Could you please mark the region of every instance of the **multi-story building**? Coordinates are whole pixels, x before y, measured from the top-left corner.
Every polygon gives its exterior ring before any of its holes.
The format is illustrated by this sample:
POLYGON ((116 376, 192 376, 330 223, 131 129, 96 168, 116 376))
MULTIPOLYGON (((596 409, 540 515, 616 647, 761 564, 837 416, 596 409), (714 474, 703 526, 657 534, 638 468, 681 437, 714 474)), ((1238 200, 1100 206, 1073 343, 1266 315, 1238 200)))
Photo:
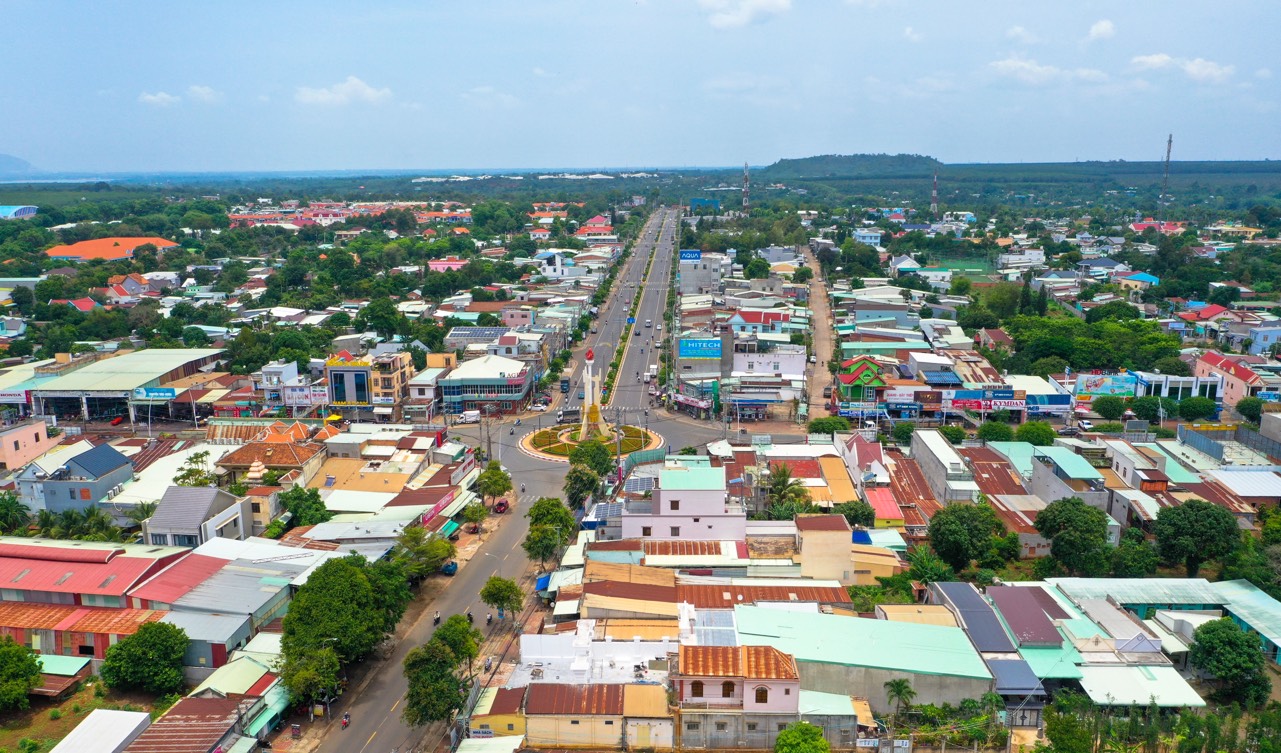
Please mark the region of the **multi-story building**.
POLYGON ((262 406, 272 409, 285 409, 289 417, 299 417, 308 415, 317 408, 330 401, 326 379, 314 380, 308 375, 300 375, 296 362, 282 360, 264 364, 261 370, 251 375, 254 391, 259 394, 262 406))
MULTIPOLYGON (((52 461, 56 456, 56 463, 43 460, 29 465, 17 476, 18 497, 34 512, 46 509, 56 513, 66 510, 84 510, 114 498, 124 484, 133 478, 133 466, 128 458, 109 445, 101 445, 80 451, 46 455, 52 461)), ((88 443, 78 443, 77 448, 88 443)))
POLYGON ((946 505, 956 502, 969 502, 975 499, 979 491, 972 472, 960 455, 945 437, 937 430, 921 430, 913 433, 911 441, 911 454, 919 466, 936 498, 946 505))
POLYGON ((443 399, 443 407, 446 412, 456 414, 466 410, 485 410, 484 406, 492 405, 494 412, 508 414, 521 410, 530 400, 536 380, 533 369, 526 363, 501 356, 487 355, 462 363, 439 380, 439 391, 443 399))
POLYGON ((629 500, 621 515, 621 538, 706 540, 715 541, 742 541, 746 534, 746 512, 742 504, 729 501, 725 469, 694 461, 668 464, 660 473, 651 500, 629 500))
POLYGON ((679 294, 684 295, 717 293, 721 291, 723 279, 729 276, 734 260, 725 254, 709 253, 693 250, 681 250, 678 268, 679 294))
POLYGON ((28 420, 0 428, 0 470, 18 469, 57 446, 60 440, 50 435, 45 420, 28 420))
POLYGON ((408 384, 414 373, 411 354, 403 351, 374 355, 354 356, 344 351, 326 360, 325 371, 329 389, 329 405, 347 417, 394 421, 399 420, 402 404, 407 395, 408 384))

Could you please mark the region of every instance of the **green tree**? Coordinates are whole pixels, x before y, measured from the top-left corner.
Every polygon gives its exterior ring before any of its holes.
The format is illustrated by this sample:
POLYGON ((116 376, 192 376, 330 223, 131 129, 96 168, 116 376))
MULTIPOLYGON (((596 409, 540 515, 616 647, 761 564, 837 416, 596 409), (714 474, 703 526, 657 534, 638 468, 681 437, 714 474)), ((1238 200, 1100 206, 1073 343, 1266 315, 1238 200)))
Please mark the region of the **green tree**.
POLYGON ((473 503, 466 506, 461 512, 461 516, 465 522, 475 527, 476 531, 480 532, 480 527, 483 522, 489 515, 489 509, 480 503, 473 503))
POLYGON ((887 699, 895 704, 895 716, 899 717, 904 709, 910 709, 911 705, 917 694, 909 679, 899 678, 886 681, 883 685, 887 699))
POLYGON ((279 494, 279 500, 283 508, 291 514, 290 527, 309 526, 317 525, 331 520, 334 514, 327 509, 317 489, 313 488, 294 487, 279 494))
POLYGON ((454 673, 460 661, 442 640, 434 639, 412 650, 406 657, 403 664, 403 670, 408 682, 408 686, 402 718, 407 725, 422 726, 430 723, 449 720, 463 705, 465 689, 464 683, 454 673))
POLYGON ((183 344, 189 348, 199 348, 206 347, 211 342, 209 337, 203 329, 195 326, 190 326, 183 329, 182 334, 183 344))
POLYGON ((838 504, 832 507, 832 513, 843 515, 851 526, 872 527, 875 523, 875 512, 871 505, 861 500, 852 501, 838 504))
POLYGON ((1174 376, 1191 376, 1192 372, 1191 368, 1187 363, 1177 356, 1168 356, 1155 360, 1152 365, 1152 369, 1160 371, 1163 374, 1174 376))
POLYGON ((968 568, 972 560, 977 559, 989 548, 991 536, 1004 534, 1004 527, 992 509, 984 504, 953 503, 934 514, 930 521, 928 532, 930 543, 938 555, 956 571, 968 568))
POLYGON ((746 279, 764 279, 769 277, 770 273, 770 264, 760 257, 754 257, 746 264, 743 274, 746 279))
POLYGON ((1090 405, 1091 410, 1103 418, 1109 421, 1114 421, 1120 419, 1124 414, 1126 409, 1125 404, 1122 398, 1110 395, 1102 395, 1094 398, 1090 405))
POLYGON ((325 647, 297 654, 293 653, 284 656, 280 671, 282 683, 295 703, 307 703, 334 698, 339 691, 341 667, 337 653, 332 648, 325 647))
MULTIPOLYGON (((909 565, 908 575, 910 579, 923 583, 944 582, 954 580, 955 574, 951 567, 940 557, 927 546, 916 546, 909 551, 907 557, 909 565)), ((907 594, 911 597, 911 591, 908 587, 907 594)))
POLYGON ((1163 418, 1169 419, 1176 418, 1178 414, 1178 402, 1172 399, 1153 396, 1144 396, 1132 400, 1129 405, 1129 409, 1134 413, 1136 418, 1156 424, 1163 418))
POLYGON ((472 663, 479 654, 480 645, 483 640, 483 636, 481 632, 473 627, 464 615, 455 614, 446 619, 433 633, 432 640, 439 640, 449 648, 455 659, 461 662, 466 662, 470 671, 472 663))
POLYGON ((901 421, 894 424, 891 431, 891 435, 897 444, 906 445, 911 441, 911 437, 915 430, 915 424, 909 421, 901 421))
POLYGON ((1049 423, 1042 421, 1028 421, 1018 427, 1015 431, 1015 441, 1026 442, 1036 446, 1048 446, 1053 445, 1057 435, 1049 423))
POLYGON ((485 469, 477 478, 476 487, 484 499, 490 500, 491 505, 495 498, 505 495, 513 489, 510 475, 505 472, 498 462, 490 460, 485 469))
POLYGON ((1225 617, 1204 624, 1196 629, 1193 636, 1194 642, 1190 649, 1189 659, 1192 666, 1216 678, 1221 700, 1242 702, 1251 707, 1266 702, 1271 690, 1271 682, 1265 670, 1265 660, 1258 638, 1244 631, 1229 618, 1225 617))
POLYGON ((553 497, 543 497, 532 504, 524 516, 529 520, 531 527, 541 525, 558 529, 565 543, 572 539, 578 528, 578 523, 571 510, 564 505, 560 500, 553 497))
POLYGON ((541 566, 545 566, 546 561, 555 555, 558 549, 565 543, 560 532, 552 526, 540 524, 541 525, 531 525, 522 544, 522 548, 530 559, 538 560, 541 566))
POLYGON ((35 652, 23 645, 16 642, 11 636, 0 636, 0 711, 21 710, 28 708, 30 691, 41 684, 41 668, 35 652))
POLYGON ((591 439, 581 443, 570 452, 568 458, 571 465, 583 465, 589 468, 598 476, 603 477, 610 473, 614 466, 615 458, 606 445, 597 439, 591 439))
POLYGON ((963 427, 951 425, 944 425, 937 430, 953 445, 959 445, 965 441, 967 434, 963 427))
POLYGON ((829 753, 830 746, 825 737, 822 728, 805 721, 799 721, 788 724, 783 730, 778 733, 774 746, 775 753, 829 753))
POLYGON ((362 556, 352 554, 348 558, 358 558, 357 564, 363 567, 374 593, 374 614, 383 616, 382 628, 383 634, 391 634, 403 616, 412 596, 409 585, 409 577, 402 564, 391 560, 379 560, 369 564, 362 556))
POLYGON ((380 297, 374 299, 356 315, 356 327, 361 328, 368 328, 384 337, 392 337, 397 333, 404 318, 390 298, 380 297))
POLYGON ((781 463, 771 468, 765 479, 765 489, 767 503, 772 506, 790 503, 796 503, 808 505, 810 498, 809 493, 800 480, 792 476, 790 467, 781 463))
POLYGON ((566 474, 563 487, 566 502, 574 509, 582 509, 589 498, 594 494, 600 486, 601 479, 592 469, 586 466, 573 464, 566 474))
POLYGON ((849 431, 851 427, 848 419, 840 416, 830 416, 812 419, 808 425, 808 429, 809 433, 820 434, 829 434, 837 432, 844 432, 849 431))
POLYGON ((481 590, 480 595, 482 602, 494 608, 512 613, 513 620, 519 612, 524 603, 525 595, 515 581, 497 576, 491 576, 481 590))
POLYGON ((33 290, 19 284, 10 291, 10 298, 14 306, 21 312, 25 314, 30 313, 35 301, 33 290))
POLYGON ((1091 324, 1107 320, 1121 320, 1138 319, 1141 315, 1136 307, 1122 300, 1115 300, 1091 309, 1086 313, 1086 322, 1091 324))
POLYGON ((1227 509, 1203 500, 1194 499, 1174 507, 1162 508, 1158 513, 1154 531, 1160 556, 1168 563, 1184 563, 1187 577, 1196 577, 1202 563, 1231 554, 1240 543, 1240 530, 1233 515, 1227 509))
POLYGON ((211 486, 217 482, 209 463, 210 454, 207 450, 191 454, 179 468, 173 479, 174 485, 193 487, 211 486))
POLYGON ((1217 409, 1217 405, 1213 399, 1201 397, 1189 397, 1179 402, 1179 416, 1188 421, 1196 421, 1205 419, 1214 415, 1217 409))
POLYGON ((1070 497, 1052 502, 1037 514, 1034 524, 1037 531, 1051 543, 1051 556, 1071 573, 1089 576, 1103 575, 1107 568, 1107 515, 1102 511, 1087 505, 1078 497, 1070 497))
POLYGON ((100 674, 106 684, 115 689, 138 689, 154 695, 162 695, 181 691, 184 687, 183 658, 189 642, 188 636, 182 628, 163 622, 144 623, 133 635, 124 638, 107 649, 100 674))
POLYGON ((1012 441, 1014 438, 1014 430, 1007 424, 994 421, 986 421, 977 429, 977 437, 986 442, 997 442, 1012 441))
POLYGON ((4 491, 0 493, 0 534, 15 534, 24 535, 31 523, 31 516, 30 509, 12 492, 4 491))
POLYGON ((380 614, 374 588, 364 570, 351 559, 346 557, 327 561, 314 570, 295 595, 283 622, 282 652, 286 660, 331 646, 342 663, 349 663, 368 655, 384 636, 385 617, 380 614))
POLYGON ((1242 416, 1252 423, 1259 424, 1263 410, 1264 404, 1260 398, 1252 397, 1248 397, 1240 399, 1235 407, 1242 416))
POLYGON ((1146 539, 1140 529, 1132 528, 1127 530, 1120 543, 1112 552, 1112 576, 1120 578, 1140 578, 1151 577, 1156 571, 1159 560, 1159 555, 1154 545, 1146 539))
POLYGON ((401 564, 408 578, 412 580, 420 580, 439 571, 442 566, 455 555, 455 546, 446 538, 432 534, 420 526, 412 526, 404 529, 398 537, 391 554, 392 560, 401 564))
POLYGON ((813 271, 809 266, 804 266, 797 269, 792 276, 792 282, 799 284, 803 284, 813 279, 813 271))

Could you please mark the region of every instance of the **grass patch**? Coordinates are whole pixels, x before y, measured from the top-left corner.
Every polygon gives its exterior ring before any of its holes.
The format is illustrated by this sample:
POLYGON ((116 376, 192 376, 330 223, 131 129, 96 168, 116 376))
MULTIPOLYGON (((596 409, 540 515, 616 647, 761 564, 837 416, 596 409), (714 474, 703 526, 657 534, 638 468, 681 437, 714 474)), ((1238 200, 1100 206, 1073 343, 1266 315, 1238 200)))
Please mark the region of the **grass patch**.
POLYGON ((99 709, 151 711, 155 700, 147 694, 111 691, 99 682, 85 685, 61 701, 55 702, 33 696, 28 710, 6 712, 0 725, 0 749, 22 751, 21 740, 29 739, 39 744, 38 751, 48 751, 77 725, 90 710, 99 709), (102 695, 97 695, 97 689, 103 689, 102 695))

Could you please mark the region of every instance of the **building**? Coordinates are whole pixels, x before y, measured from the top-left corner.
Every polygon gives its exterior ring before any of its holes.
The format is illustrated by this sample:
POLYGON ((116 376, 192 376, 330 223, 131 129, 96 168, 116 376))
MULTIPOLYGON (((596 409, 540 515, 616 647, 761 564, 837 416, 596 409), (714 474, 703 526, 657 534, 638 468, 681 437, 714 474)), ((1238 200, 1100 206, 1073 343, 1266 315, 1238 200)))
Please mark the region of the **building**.
POLYGON ((220 349, 145 349, 99 359, 82 365, 69 358, 51 365, 46 371, 57 376, 42 382, 29 391, 35 415, 56 416, 87 421, 126 416, 132 426, 152 415, 167 417, 170 405, 180 390, 166 385, 185 378, 212 371, 224 352, 220 349))
POLYGON ((801 515, 796 517, 796 547, 800 557, 801 577, 822 580, 836 580, 846 583, 851 581, 850 560, 852 541, 850 525, 843 515, 801 515))
POLYGON ((0 220, 7 220, 28 219, 35 216, 38 211, 38 207, 30 205, 0 205, 0 220))
POLYGON ((50 436, 46 422, 42 420, 27 420, 0 428, 0 471, 21 468, 58 445, 61 439, 50 436))
POLYGON ((155 545, 196 547, 215 537, 243 540, 253 532, 253 521, 249 498, 239 498, 218 488, 170 486, 160 499, 154 512, 143 524, 143 540, 155 545))
POLYGON ((593 684, 579 685, 548 683, 538 683, 530 687, 525 699, 526 743, 533 747, 617 749, 623 737, 624 717, 623 713, 625 684, 593 684))
POLYGON ((438 381, 446 413, 458 414, 466 410, 477 410, 491 404, 497 413, 510 414, 523 410, 530 400, 536 380, 533 369, 526 363, 501 356, 487 355, 460 364, 438 381))
POLYGON ((413 375, 412 356, 403 350, 376 355, 355 356, 347 351, 342 351, 328 359, 324 365, 329 392, 329 403, 332 408, 350 418, 392 422, 399 421, 403 402, 408 395, 408 384, 413 375))
POLYGON ((152 724, 150 714, 146 712, 113 710, 99 708, 91 711, 77 726, 52 749, 49 753, 121 753, 152 724))
POLYGON ((622 538, 722 541, 743 541, 746 534, 746 513, 743 505, 729 500, 725 468, 691 464, 669 463, 660 472, 650 500, 629 500, 622 512, 621 528, 622 538))
POLYGON ((1218 377, 1222 379, 1222 387, 1221 397, 1224 405, 1233 407, 1243 398, 1257 396, 1266 386, 1262 377, 1248 366, 1239 361, 1239 357, 1235 358, 1214 352, 1202 353, 1194 365, 1194 374, 1198 377, 1218 377))
POLYGON ((526 734, 526 724, 523 708, 526 691, 526 687, 508 688, 489 687, 482 690, 469 718, 469 733, 472 738, 518 736, 526 734))
POLYGON ((912 454, 936 498, 946 506, 954 502, 969 502, 975 499, 979 491, 972 472, 957 451, 938 430, 922 430, 912 433, 911 446, 912 454))
POLYGON ((125 749, 124 753, 173 753, 178 750, 187 753, 215 753, 219 750, 226 751, 253 749, 237 745, 245 733, 244 724, 249 713, 261 699, 236 696, 225 698, 183 698, 157 719, 125 749))
POLYGON ((681 295, 716 294, 722 291, 724 279, 730 276, 733 264, 733 258, 724 254, 703 252, 696 250, 681 250, 679 255, 678 272, 678 290, 681 295))
POLYGON ((285 409, 286 415, 290 417, 306 416, 329 402, 329 392, 325 380, 313 380, 309 374, 300 374, 296 362, 282 359, 265 365, 251 376, 253 387, 264 407, 273 410, 285 409))
POLYGON ((105 503, 116 496, 133 477, 133 467, 129 459, 113 447, 103 444, 66 458, 58 467, 47 470, 37 463, 29 464, 17 477, 19 497, 32 511, 47 510, 57 513, 66 510, 81 510, 105 503))
POLYGON ((137 249, 145 245, 154 246, 159 254, 168 248, 176 248, 179 244, 164 238, 152 236, 153 237, 110 237, 83 241, 72 244, 55 246, 44 251, 49 258, 65 261, 80 262, 94 260, 115 261, 132 259, 137 249))

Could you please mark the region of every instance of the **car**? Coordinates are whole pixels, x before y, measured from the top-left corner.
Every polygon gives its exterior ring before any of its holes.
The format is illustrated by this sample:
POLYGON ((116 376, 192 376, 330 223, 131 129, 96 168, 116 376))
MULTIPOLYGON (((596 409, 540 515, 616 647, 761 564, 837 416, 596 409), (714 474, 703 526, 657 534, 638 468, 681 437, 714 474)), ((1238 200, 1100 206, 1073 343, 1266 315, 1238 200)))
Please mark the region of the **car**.
POLYGON ((1069 426, 1060 428, 1057 432, 1058 436, 1071 437, 1079 436, 1082 432, 1080 428, 1069 426))
POLYGON ((125 420, 125 416, 116 416, 110 423, 111 426, 117 426, 121 424, 125 420))
POLYGON ((633 331, 633 335, 635 336, 639 336, 642 334, 641 333, 640 329, 634 329, 633 331))
POLYGON ((815 364, 817 363, 817 359, 816 355, 810 355, 809 358, 809 363, 811 364, 815 364))
POLYGON ((452 576, 458 572, 458 564, 456 561, 450 560, 441 567, 440 572, 445 575, 452 576))
POLYGON ((578 399, 580 400, 584 400, 585 398, 585 390, 581 389, 580 389, 578 393, 578 399))
POLYGON ((1077 426, 1084 431, 1090 431, 1094 429, 1094 425, 1091 421, 1084 419, 1079 419, 1077 422, 1077 426))
POLYGON ((495 514, 505 514, 509 509, 508 501, 500 499, 494 504, 492 512, 495 514))
POLYGON ((829 385, 823 388, 823 398, 831 398, 833 391, 833 387, 829 385))
POLYGON ((543 412, 549 409, 546 404, 537 403, 532 405, 531 406, 531 410, 538 412, 543 412))

